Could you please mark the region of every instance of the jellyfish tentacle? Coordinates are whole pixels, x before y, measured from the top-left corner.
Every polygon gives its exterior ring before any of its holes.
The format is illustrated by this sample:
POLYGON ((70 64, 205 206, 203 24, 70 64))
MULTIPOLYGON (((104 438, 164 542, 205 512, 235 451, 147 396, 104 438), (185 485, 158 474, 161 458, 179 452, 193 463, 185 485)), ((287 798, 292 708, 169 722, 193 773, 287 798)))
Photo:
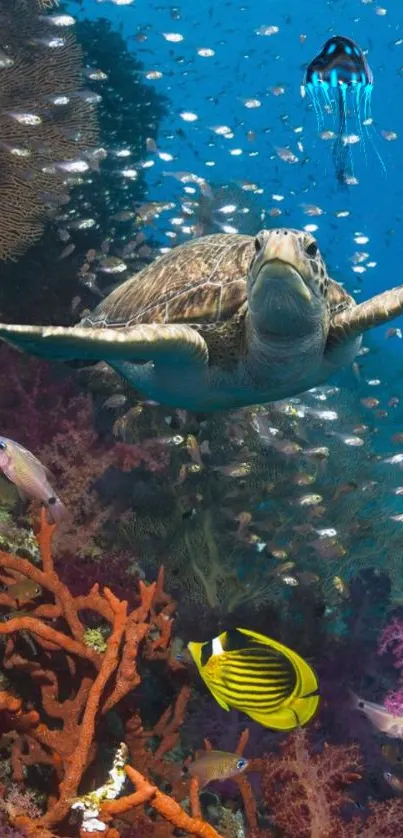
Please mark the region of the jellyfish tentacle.
POLYGON ((373 86, 373 75, 363 51, 354 41, 343 36, 335 36, 327 40, 320 52, 307 67, 304 82, 304 86, 309 93, 315 111, 319 132, 324 122, 324 112, 330 113, 337 122, 333 147, 333 158, 337 180, 344 186, 348 183, 347 171, 349 167, 352 177, 354 173, 354 161, 351 144, 358 141, 348 131, 348 121, 353 120, 355 136, 357 136, 367 165, 367 140, 373 147, 384 172, 386 167, 373 138, 371 111, 371 102, 373 86))

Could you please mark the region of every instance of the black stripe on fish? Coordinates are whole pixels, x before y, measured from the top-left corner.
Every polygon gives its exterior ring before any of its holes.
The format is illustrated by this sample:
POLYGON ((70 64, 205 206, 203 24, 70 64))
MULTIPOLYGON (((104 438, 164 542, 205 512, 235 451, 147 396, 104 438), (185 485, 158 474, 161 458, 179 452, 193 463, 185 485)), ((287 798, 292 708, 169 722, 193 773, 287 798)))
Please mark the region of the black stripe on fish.
MULTIPOLYGON (((241 677, 245 675, 253 679, 263 678, 267 681, 274 680, 285 677, 291 680, 295 680, 296 674, 294 669, 282 666, 272 667, 250 667, 246 664, 237 666, 233 665, 231 661, 226 661, 224 660, 218 668, 223 671, 225 670, 232 673, 234 678, 241 677)), ((214 668, 207 665, 207 671, 214 668)))
POLYGON ((251 686, 265 683, 269 687, 286 683, 289 687, 291 693, 297 684, 297 674, 293 666, 284 658, 281 666, 273 668, 249 668, 247 662, 243 662, 233 666, 233 661, 228 659, 222 662, 221 673, 221 677, 227 682, 233 683, 240 682, 244 683, 244 678, 251 686))
POLYGON ((265 701, 278 700, 283 699, 292 695, 292 690, 290 691, 287 687, 271 692, 267 692, 267 690, 256 691, 256 690, 237 689, 233 687, 233 685, 224 684, 222 688, 228 695, 231 694, 235 699, 244 698, 247 700, 265 701))
POLYGON ((234 695, 232 693, 222 689, 215 689, 215 694, 224 700, 228 705, 242 709, 250 708, 265 711, 272 711, 282 706, 285 700, 289 696, 281 696, 271 699, 273 700, 263 699, 253 699, 249 696, 241 695, 242 696, 234 695))
POLYGON ((254 665, 280 665, 289 668, 294 668, 292 663, 289 658, 282 654, 273 654, 270 650, 263 649, 257 653, 257 650, 251 649, 246 649, 244 650, 238 650, 235 652, 229 652, 225 654, 226 659, 235 662, 243 662, 247 665, 249 661, 254 665))
POLYGON ((281 662, 251 664, 250 661, 233 661, 232 659, 228 659, 227 664, 234 671, 246 671, 254 673, 256 672, 269 673, 267 674, 274 673, 273 674, 286 671, 287 673, 291 670, 281 662))
POLYGON ((250 694, 258 696, 263 695, 271 696, 281 694, 293 694, 294 689, 290 682, 283 682, 275 684, 269 686, 263 683, 252 684, 245 682, 235 682, 227 679, 223 679, 223 685, 225 689, 231 690, 235 693, 244 694, 250 694))
POLYGON ((247 679, 251 682, 264 682, 267 684, 274 683, 285 680, 291 682, 296 683, 296 676, 294 671, 289 671, 285 669, 266 671, 259 669, 251 670, 246 667, 236 669, 226 662, 219 671, 226 674, 225 676, 235 681, 239 679, 247 679))
POLYGON ((255 640, 244 635, 236 629, 229 629, 225 634, 222 641, 222 644, 225 651, 234 651, 240 649, 245 649, 249 647, 253 647, 256 649, 257 644, 255 640))
POLYGON ((212 655, 213 653, 213 641, 211 640, 212 641, 208 641, 204 644, 203 645, 201 649, 201 666, 205 666, 212 655))
POLYGON ((236 653, 225 653, 225 659, 234 664, 241 664, 245 666, 263 667, 261 666, 270 667, 274 667, 285 666, 289 669, 290 665, 287 659, 283 657, 274 659, 266 656, 262 656, 259 658, 252 657, 246 654, 236 653))
POLYGON ((253 658, 259 659, 263 658, 278 659, 284 659, 285 655, 281 652, 268 646, 262 645, 258 646, 256 644, 252 646, 245 646, 232 650, 224 650, 227 654, 234 658, 243 655, 253 658))
POLYGON ((293 686, 288 682, 278 685, 274 685, 272 689, 268 690, 264 685, 238 685, 225 680, 221 687, 228 693, 230 693, 235 697, 247 697, 256 698, 256 700, 261 700, 263 699, 272 700, 272 698, 285 698, 289 697, 293 694, 294 690, 293 686))
POLYGON ((283 680, 274 682, 248 681, 238 681, 228 676, 225 672, 219 682, 226 690, 231 690, 235 693, 244 694, 263 694, 267 695, 278 694, 292 694, 295 688, 295 683, 288 680, 283 680))

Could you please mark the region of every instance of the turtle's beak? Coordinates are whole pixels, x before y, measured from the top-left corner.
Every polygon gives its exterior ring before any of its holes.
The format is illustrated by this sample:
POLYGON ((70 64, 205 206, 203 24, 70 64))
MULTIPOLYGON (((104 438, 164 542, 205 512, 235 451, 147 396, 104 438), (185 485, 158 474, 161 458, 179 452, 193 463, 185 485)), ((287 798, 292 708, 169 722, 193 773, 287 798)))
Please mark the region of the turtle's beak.
POLYGON ((266 241, 265 245, 257 255, 254 266, 255 281, 252 296, 261 294, 263 283, 270 287, 270 293, 281 298, 283 295, 308 302, 312 299, 311 291, 303 277, 294 238, 290 235, 285 234, 281 235, 269 235, 266 241))
POLYGON ((308 302, 311 301, 312 295, 308 286, 296 268, 290 263, 276 256, 263 260, 259 268, 252 291, 252 299, 258 298, 262 290, 263 284, 268 282, 274 282, 278 286, 276 290, 281 293, 281 291, 287 294, 295 295, 308 302))

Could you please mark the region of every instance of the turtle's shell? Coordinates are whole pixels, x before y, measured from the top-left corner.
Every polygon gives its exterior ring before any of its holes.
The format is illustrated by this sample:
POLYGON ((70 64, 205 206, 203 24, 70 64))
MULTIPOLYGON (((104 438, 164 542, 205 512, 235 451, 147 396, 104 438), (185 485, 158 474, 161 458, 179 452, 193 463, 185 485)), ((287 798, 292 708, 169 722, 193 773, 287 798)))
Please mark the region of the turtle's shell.
POLYGON ((82 325, 117 327, 126 327, 141 323, 173 323, 210 324, 228 321, 237 314, 247 299, 246 277, 254 252, 254 237, 235 234, 216 234, 198 239, 177 247, 157 259, 150 265, 118 287, 89 315, 82 321, 82 325))

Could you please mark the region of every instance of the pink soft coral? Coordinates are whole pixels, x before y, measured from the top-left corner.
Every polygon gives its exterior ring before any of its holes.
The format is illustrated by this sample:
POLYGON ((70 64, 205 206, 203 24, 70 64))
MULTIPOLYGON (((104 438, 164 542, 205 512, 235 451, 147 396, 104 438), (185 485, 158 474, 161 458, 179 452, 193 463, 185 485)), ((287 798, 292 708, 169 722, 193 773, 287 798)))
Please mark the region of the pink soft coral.
POLYGON ((399 684, 398 689, 390 692, 387 696, 384 703, 386 708, 394 715, 398 716, 403 715, 403 623, 394 617, 391 622, 383 631, 380 636, 378 646, 378 654, 382 655, 391 649, 394 659, 394 667, 399 670, 399 684))
POLYGON ((393 647, 393 655, 395 659, 395 666, 399 669, 403 669, 403 623, 395 617, 383 631, 380 636, 378 646, 378 653, 382 655, 393 647))
POLYGON ((306 730, 300 729, 288 737, 279 756, 268 755, 261 763, 262 773, 262 791, 267 807, 273 811, 275 824, 281 829, 283 838, 381 838, 403 838, 403 800, 398 798, 370 805, 368 815, 357 813, 348 819, 346 809, 351 800, 346 789, 350 783, 361 776, 362 764, 360 753, 357 745, 339 746, 325 744, 319 751, 313 752, 306 730))
POLYGON ((75 410, 75 402, 78 392, 72 376, 62 367, 55 372, 50 363, 27 356, 4 345, 0 347, 0 424, 1 434, 16 440, 37 455, 44 444, 49 441, 60 428, 61 419, 69 419, 74 422, 75 410))
POLYGON ((75 413, 73 421, 69 416, 60 418, 58 430, 53 436, 50 442, 42 447, 38 454, 40 461, 49 468, 54 477, 62 499, 72 516, 71 524, 60 528, 57 535, 56 547, 64 553, 81 554, 94 552, 96 538, 99 534, 103 525, 115 513, 112 508, 103 504, 94 485, 115 462, 114 443, 107 443, 100 439, 94 427, 94 415, 92 399, 88 396, 79 395, 75 399, 75 413))
POLYGON ((308 743, 308 736, 306 730, 300 729, 288 737, 282 748, 281 756, 268 755, 264 762, 262 777, 262 791, 267 806, 274 811, 276 825, 283 829, 285 838, 342 838, 355 835, 354 831, 343 831, 345 825, 340 819, 339 814, 342 806, 347 802, 343 790, 348 783, 358 775, 361 769, 360 753, 358 747, 354 745, 344 747, 325 745, 319 753, 312 753, 308 743))

